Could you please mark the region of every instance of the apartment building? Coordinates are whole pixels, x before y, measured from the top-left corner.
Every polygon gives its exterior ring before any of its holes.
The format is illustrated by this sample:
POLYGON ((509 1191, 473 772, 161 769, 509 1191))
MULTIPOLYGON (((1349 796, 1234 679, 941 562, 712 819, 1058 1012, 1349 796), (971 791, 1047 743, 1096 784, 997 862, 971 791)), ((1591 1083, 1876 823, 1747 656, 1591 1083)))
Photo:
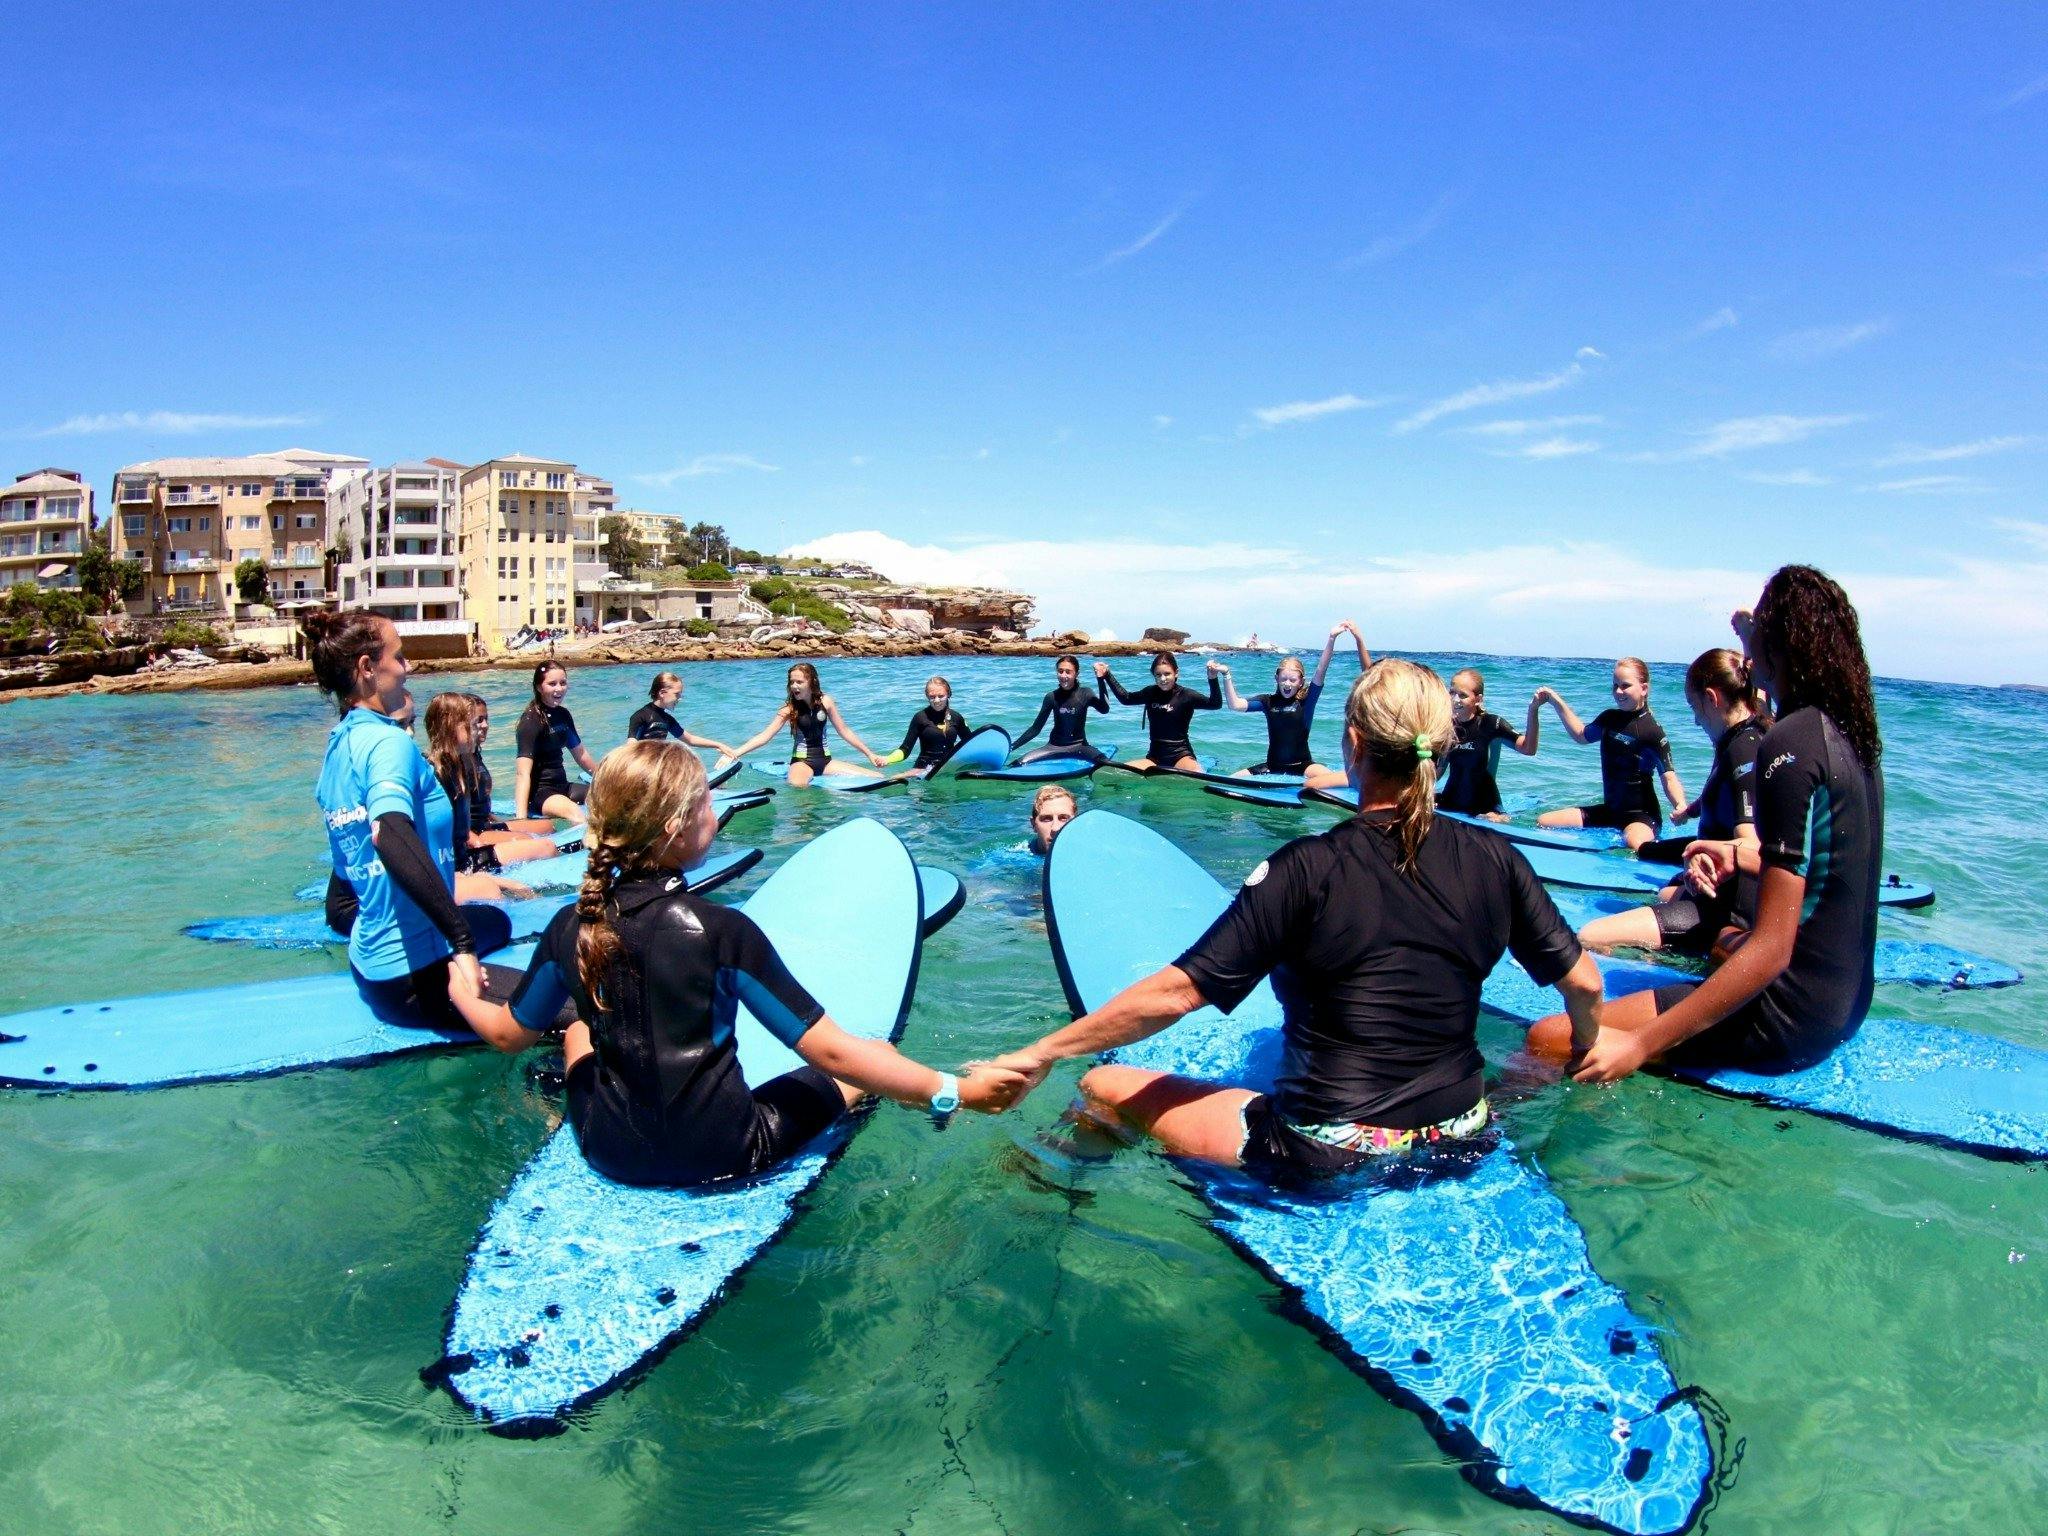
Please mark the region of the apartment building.
POLYGON ((611 483, 593 475, 578 474, 575 478, 572 513, 573 545, 573 571, 577 596, 575 617, 578 624, 601 622, 587 594, 610 579, 611 573, 605 555, 602 520, 614 514, 616 503, 615 489, 611 483))
POLYGON ((21 582, 31 582, 41 588, 75 590, 78 586, 77 563, 93 520, 93 493, 79 472, 48 467, 19 475, 13 484, 0 489, 0 591, 21 582))
POLYGON ((574 620, 575 585, 573 568, 572 511, 578 480, 573 463, 513 453, 463 470, 458 483, 458 550, 465 615, 475 623, 478 640, 488 652, 499 652, 522 628, 567 628, 574 620))
POLYGON ((465 639, 470 629, 462 611, 458 523, 460 466, 427 459, 339 475, 330 483, 327 496, 328 520, 337 551, 336 588, 339 607, 379 612, 399 624, 402 636, 461 632, 465 639))

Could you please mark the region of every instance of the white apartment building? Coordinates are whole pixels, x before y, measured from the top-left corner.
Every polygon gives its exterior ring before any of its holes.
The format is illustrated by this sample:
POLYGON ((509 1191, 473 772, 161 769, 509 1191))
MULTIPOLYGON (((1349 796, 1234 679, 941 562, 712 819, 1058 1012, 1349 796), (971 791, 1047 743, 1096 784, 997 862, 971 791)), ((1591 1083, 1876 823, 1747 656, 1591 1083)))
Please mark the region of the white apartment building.
POLYGON ((43 589, 75 590, 78 586, 77 563, 93 518, 93 492, 77 471, 46 468, 19 475, 13 484, 0 488, 0 591, 21 582, 31 582, 43 589))
POLYGON ((573 463, 513 453, 462 471, 458 491, 458 553, 465 615, 475 623, 478 640, 488 652, 499 652, 524 628, 567 628, 574 619, 572 506, 577 477, 573 463))
POLYGON ((336 576, 339 607, 378 612, 398 623, 401 635, 460 634, 466 639, 472 628, 462 611, 458 524, 460 467, 443 461, 411 461, 336 477, 327 490, 328 519, 339 554, 336 576))
POLYGON ((601 524, 603 519, 613 514, 616 504, 615 489, 611 483, 593 475, 577 474, 574 479, 572 514, 573 544, 573 571, 577 593, 576 622, 582 624, 598 622, 597 609, 590 599, 590 590, 606 584, 612 574, 606 561, 601 524))

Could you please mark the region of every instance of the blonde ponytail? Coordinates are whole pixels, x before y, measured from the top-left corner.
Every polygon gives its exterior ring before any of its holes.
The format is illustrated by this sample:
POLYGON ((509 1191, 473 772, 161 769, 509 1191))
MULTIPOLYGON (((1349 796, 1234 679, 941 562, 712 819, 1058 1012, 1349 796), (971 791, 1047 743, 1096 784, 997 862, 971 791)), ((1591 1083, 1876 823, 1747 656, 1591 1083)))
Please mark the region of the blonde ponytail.
POLYGON ((623 948, 613 922, 612 893, 618 877, 652 867, 655 853, 675 827, 689 826, 699 814, 708 789, 702 763, 693 750, 674 740, 652 738, 625 743, 605 756, 593 778, 587 799, 589 854, 576 905, 579 921, 576 964, 586 993, 597 1007, 603 1008, 602 982, 623 948))
POLYGON ((1346 703, 1346 722, 1375 778, 1385 787, 1399 786, 1395 811, 1402 849, 1397 864, 1403 874, 1413 874, 1419 853, 1433 823, 1437 766, 1453 744, 1454 731, 1447 689, 1433 670, 1401 658, 1382 658, 1366 670, 1353 686, 1346 703))

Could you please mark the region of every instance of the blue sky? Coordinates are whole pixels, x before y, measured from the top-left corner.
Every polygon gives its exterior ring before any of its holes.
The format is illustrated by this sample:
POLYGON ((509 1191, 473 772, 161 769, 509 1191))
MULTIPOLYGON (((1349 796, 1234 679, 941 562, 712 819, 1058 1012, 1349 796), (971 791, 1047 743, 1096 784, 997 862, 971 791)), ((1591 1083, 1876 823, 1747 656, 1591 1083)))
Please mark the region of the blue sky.
POLYGON ((57 462, 106 484, 124 461, 304 444, 376 458, 557 453, 617 480, 623 501, 722 522, 743 541, 868 552, 899 575, 1008 579, 1040 594, 1044 620, 1130 634, 1146 623, 1302 640, 1351 615, 1379 645, 1686 657, 1723 637, 1723 613, 1782 560, 1815 560, 1849 582, 1882 671, 1987 682, 2048 679, 2048 14, 2039 6, 1761 8, 1651 14, 1643 7, 1320 6, 498 8, 486 22, 361 3, 343 8, 17 8, 0 27, 10 57, 46 60, 0 102, 0 174, 16 217, 0 272, 0 425, 16 471, 57 462))

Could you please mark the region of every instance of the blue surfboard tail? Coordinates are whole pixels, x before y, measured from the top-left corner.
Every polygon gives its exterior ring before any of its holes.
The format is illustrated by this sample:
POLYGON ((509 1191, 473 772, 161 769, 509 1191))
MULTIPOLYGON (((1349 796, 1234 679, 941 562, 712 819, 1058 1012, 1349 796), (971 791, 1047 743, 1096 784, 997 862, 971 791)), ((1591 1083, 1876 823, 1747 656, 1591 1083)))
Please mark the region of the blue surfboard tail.
POLYGON ((1011 748, 1011 740, 1006 728, 992 724, 974 729, 924 774, 925 782, 931 783, 978 773, 1000 770, 1006 762, 1011 748))

